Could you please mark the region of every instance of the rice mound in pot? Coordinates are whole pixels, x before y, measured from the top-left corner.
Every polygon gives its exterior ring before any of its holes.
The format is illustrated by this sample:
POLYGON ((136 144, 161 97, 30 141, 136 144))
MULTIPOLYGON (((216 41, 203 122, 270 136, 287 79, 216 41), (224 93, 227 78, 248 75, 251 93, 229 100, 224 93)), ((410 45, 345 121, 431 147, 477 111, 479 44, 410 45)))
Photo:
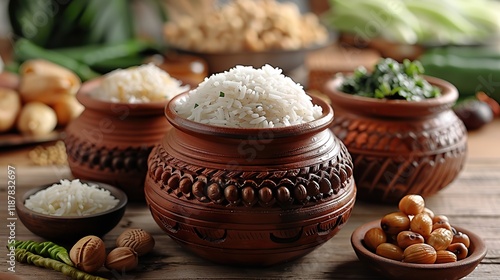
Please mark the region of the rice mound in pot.
POLYGON ((281 69, 266 65, 261 68, 256 68, 238 65, 225 72, 215 74, 207 78, 194 89, 176 103, 174 109, 181 116, 193 121, 218 126, 249 128, 263 128, 282 127, 304 123, 312 121, 322 116, 322 108, 312 103, 311 98, 304 90, 302 86, 283 74, 281 69))
POLYGON ((58 184, 55 184, 45 189, 39 191, 29 197, 25 202, 25 206, 31 210, 39 213, 56 216, 82 216, 94 214, 106 211, 116 206, 120 202, 109 191, 98 187, 97 185, 91 185, 83 183, 76 179, 71 181, 64 179, 58 184))
POLYGON ((174 96, 189 89, 189 86, 183 86, 182 82, 172 77, 166 72, 160 68, 151 63, 138 66, 134 66, 126 69, 117 69, 105 75, 98 89, 92 92, 92 96, 98 99, 115 102, 134 103, 143 103, 169 100, 174 96))

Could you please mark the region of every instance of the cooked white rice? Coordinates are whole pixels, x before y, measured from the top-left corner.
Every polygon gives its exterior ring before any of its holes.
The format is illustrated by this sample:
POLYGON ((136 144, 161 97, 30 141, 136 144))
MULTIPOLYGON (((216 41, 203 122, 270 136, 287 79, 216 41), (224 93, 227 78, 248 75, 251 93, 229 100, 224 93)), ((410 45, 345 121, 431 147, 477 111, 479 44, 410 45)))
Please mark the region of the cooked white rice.
POLYGON ((166 72, 153 64, 150 63, 125 69, 118 69, 106 74, 99 88, 92 93, 92 96, 99 99, 115 102, 136 103, 143 103, 169 100, 174 96, 189 89, 189 86, 182 86, 182 82, 172 77, 166 72))
POLYGON ((107 190, 100 188, 96 185, 91 185, 82 183, 77 179, 71 181, 64 179, 58 184, 55 184, 30 196, 25 202, 25 206, 29 209, 36 212, 56 216, 83 216, 103 212, 113 208, 120 202, 107 190))
POLYGON ((215 74, 207 78, 196 88, 192 90, 175 105, 175 109, 178 114, 186 118, 197 122, 220 126, 250 128, 268 128, 289 126, 309 122, 318 118, 322 115, 322 108, 312 103, 310 96, 306 94, 302 86, 283 74, 281 69, 266 65, 259 69, 248 66, 239 65, 225 72, 215 74))

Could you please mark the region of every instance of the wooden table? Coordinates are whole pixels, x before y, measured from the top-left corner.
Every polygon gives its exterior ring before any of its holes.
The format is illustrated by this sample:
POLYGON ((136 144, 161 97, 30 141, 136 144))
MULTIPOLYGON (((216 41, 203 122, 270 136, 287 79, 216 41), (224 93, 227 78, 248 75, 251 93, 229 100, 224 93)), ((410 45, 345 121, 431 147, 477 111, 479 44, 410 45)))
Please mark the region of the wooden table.
MULTIPOLYGON (((128 205, 125 215, 117 227, 103 238, 108 248, 113 247, 115 238, 126 228, 138 227, 152 233, 156 241, 156 247, 152 253, 140 259, 140 264, 137 270, 123 275, 112 275, 103 268, 100 272, 113 279, 243 279, 254 278, 279 279, 283 278, 302 279, 376 279, 376 275, 358 260, 350 244, 350 236, 354 229, 365 222, 380 218, 385 214, 396 210, 396 206, 367 204, 358 201, 348 222, 336 236, 321 247, 299 260, 269 268, 232 267, 217 265, 197 257, 184 250, 166 235, 154 222, 147 207, 141 204, 132 204, 128 205)), ((500 273, 500 148, 497 143, 500 138, 500 118, 478 131, 469 133, 469 155, 464 169, 457 180, 438 194, 426 200, 427 206, 437 213, 446 215, 451 219, 452 223, 472 230, 481 236, 487 244, 488 252, 485 258, 473 273, 465 279, 499 279, 500 273)), ((0 279, 6 279, 7 266, 6 238, 9 233, 7 227, 7 165, 16 166, 16 197, 35 186, 56 181, 62 178, 70 178, 71 174, 67 166, 38 167, 30 163, 27 154, 33 146, 26 146, 0 150, 0 203, 0 279)), ((23 279, 68 279, 61 273, 28 265, 16 263, 15 274, 23 279)), ((18 219, 15 224, 15 237, 21 240, 43 240, 28 231, 18 219)))

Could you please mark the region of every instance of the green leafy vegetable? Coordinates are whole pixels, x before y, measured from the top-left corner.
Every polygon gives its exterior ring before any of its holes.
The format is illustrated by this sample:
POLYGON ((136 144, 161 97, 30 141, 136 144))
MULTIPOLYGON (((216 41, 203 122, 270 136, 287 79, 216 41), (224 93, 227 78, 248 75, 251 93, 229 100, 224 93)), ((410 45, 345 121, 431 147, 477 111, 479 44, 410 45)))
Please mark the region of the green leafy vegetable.
POLYGON ((401 99, 411 101, 415 101, 440 96, 440 90, 427 82, 422 75, 424 71, 423 67, 419 61, 413 61, 405 60, 402 64, 390 58, 386 58, 381 60, 376 64, 372 73, 370 73, 363 67, 357 68, 352 76, 346 77, 339 89, 344 92, 357 95, 381 99, 401 99))
POLYGON ((9 2, 9 10, 10 20, 14 33, 18 36, 28 39, 37 45, 46 48, 55 48, 79 46, 89 44, 102 44, 123 42, 134 38, 133 18, 131 8, 128 1, 75 0, 71 1, 47 0, 18 0, 9 2))
POLYGON ((219 97, 224 97, 225 95, 225 93, 221 91, 219 95, 219 97))
POLYGON ((27 60, 33 59, 37 59, 42 58, 57 64, 61 66, 69 69, 76 73, 83 81, 88 80, 99 76, 99 74, 93 70, 87 65, 80 62, 69 57, 54 51, 45 49, 38 46, 34 44, 30 41, 22 38, 17 40, 14 46, 15 53, 15 57, 20 63, 27 60))
MULTIPOLYGON (((133 12, 133 1, 74 0, 70 1, 50 0, 14 0, 9 2, 8 7, 9 19, 16 42, 14 46, 14 61, 7 65, 8 71, 17 72, 19 65, 30 59, 45 59, 74 71, 84 81, 119 68, 127 68, 131 66, 143 64, 146 58, 152 54, 161 53, 162 43, 154 42, 154 38, 137 32, 135 24, 138 14, 133 12)), ((151 10, 154 19, 162 22, 166 21, 165 11, 160 0, 143 1, 144 7, 151 10)))

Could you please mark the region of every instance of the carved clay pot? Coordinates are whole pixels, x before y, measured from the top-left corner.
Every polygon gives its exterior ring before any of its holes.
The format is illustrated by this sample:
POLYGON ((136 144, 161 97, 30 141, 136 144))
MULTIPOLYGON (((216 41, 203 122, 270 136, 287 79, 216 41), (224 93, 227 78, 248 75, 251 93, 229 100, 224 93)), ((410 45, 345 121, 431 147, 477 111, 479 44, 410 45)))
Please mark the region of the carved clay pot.
POLYGON ((85 82, 77 94, 78 101, 84 105, 85 109, 82 114, 68 125, 65 131, 66 135, 64 141, 66 145, 69 166, 74 177, 85 180, 97 181, 107 183, 124 190, 131 201, 144 201, 144 181, 147 170, 147 158, 154 145, 158 144, 167 130, 171 127, 164 117, 164 109, 168 101, 162 102, 140 103, 120 103, 103 101, 90 96, 90 92, 99 87, 100 79, 85 82))
POLYGON ((458 97, 457 89, 451 83, 432 77, 426 77, 427 81, 441 89, 443 94, 439 97, 415 102, 400 100, 386 100, 357 96, 336 90, 342 84, 342 78, 336 78, 325 84, 325 92, 329 97, 336 114, 331 129, 346 145, 354 161, 354 176, 358 190, 357 198, 366 201, 389 203, 396 203, 407 194, 419 194, 426 197, 435 194, 455 179, 463 167, 466 158, 467 144, 467 133, 464 125, 451 109, 458 97))
POLYGON ((326 102, 313 98, 314 103, 322 106, 324 114, 320 119, 304 124, 282 128, 250 129, 219 127, 194 122, 178 116, 173 108, 177 95, 166 108, 166 117, 173 126, 166 134, 160 145, 156 146, 151 153, 148 162, 148 172, 145 183, 145 197, 155 221, 171 238, 200 256, 216 263, 261 266, 268 266, 301 257, 333 237, 342 227, 350 216, 355 200, 356 189, 352 175, 352 160, 345 146, 329 130, 333 117, 333 111, 326 102))

